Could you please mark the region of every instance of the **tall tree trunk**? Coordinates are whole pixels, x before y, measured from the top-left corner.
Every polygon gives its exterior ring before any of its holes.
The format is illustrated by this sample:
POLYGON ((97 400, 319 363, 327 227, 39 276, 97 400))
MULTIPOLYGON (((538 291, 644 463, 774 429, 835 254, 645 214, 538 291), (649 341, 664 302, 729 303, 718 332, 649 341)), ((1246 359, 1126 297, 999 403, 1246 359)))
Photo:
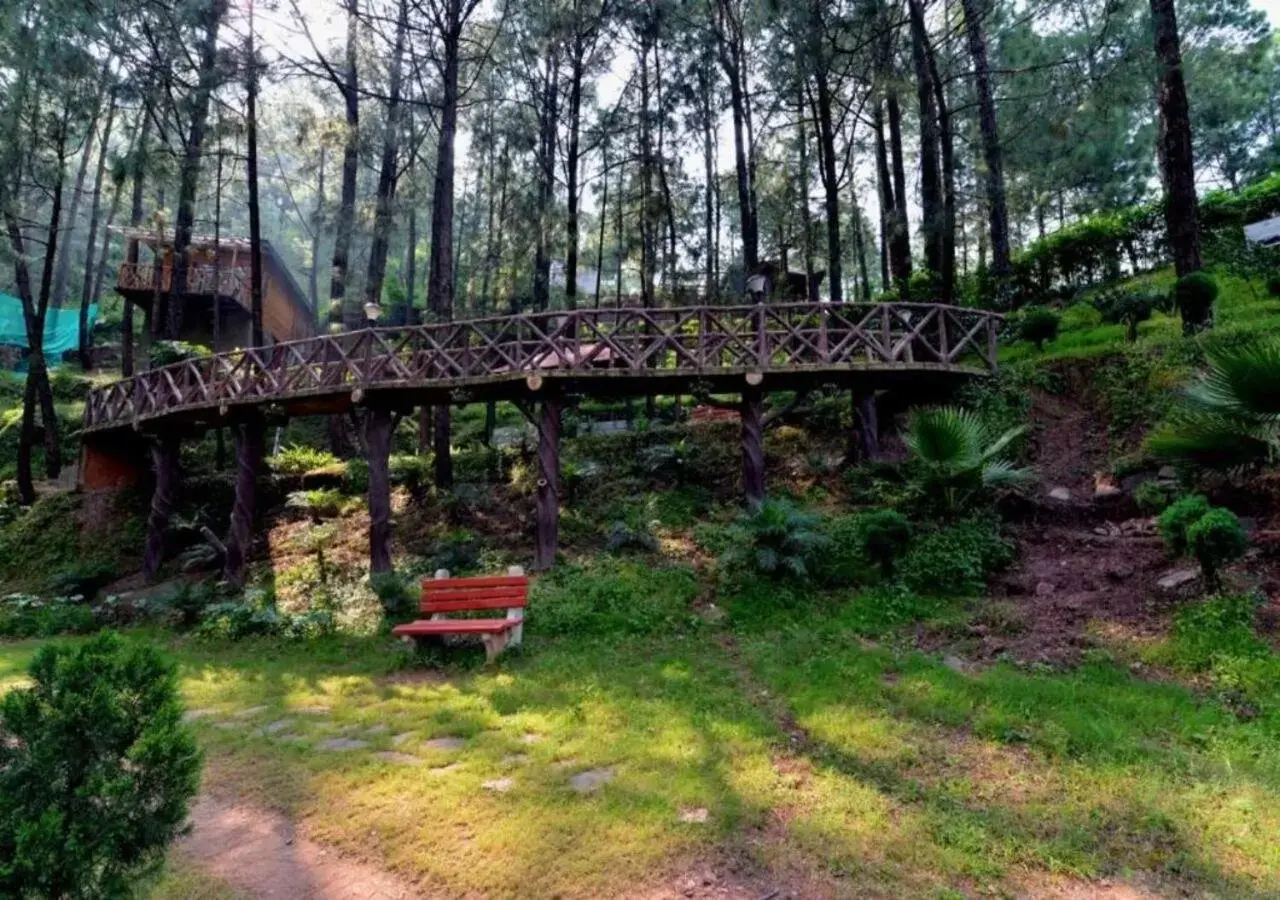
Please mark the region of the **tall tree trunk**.
POLYGON ((539 165, 538 218, 535 240, 535 254, 533 280, 533 302, 536 311, 548 310, 550 299, 550 261, 547 237, 549 210, 554 201, 555 152, 558 117, 558 56, 554 47, 549 54, 547 71, 543 83, 539 112, 540 131, 537 161, 539 165))
POLYGON ((903 145, 901 111, 896 91, 890 91, 886 102, 889 126, 889 149, 892 166, 895 204, 891 221, 890 241, 895 280, 901 297, 904 301, 909 299, 912 268, 903 145))
MULTIPOLYGON (((257 118, 258 83, 259 79, 254 30, 253 0, 248 0, 247 71, 246 83, 247 89, 246 132, 247 155, 246 163, 250 241, 251 339, 254 347, 265 347, 265 337, 263 325, 263 269, 261 223, 259 196, 257 118)), ((215 317, 218 300, 215 292, 215 317)))
POLYGON ((1012 272, 1005 180, 1003 170, 1003 153, 1000 141, 983 18, 982 0, 961 0, 974 76, 974 82, 979 110, 979 121, 986 172, 986 193, 988 210, 992 259, 992 273, 1000 284, 1002 293, 1012 272))
POLYGON ((871 292, 866 252, 862 213, 858 200, 855 180, 851 178, 852 230, 860 280, 862 302, 870 302, 871 292))
MULTIPOLYGON (((111 66, 114 60, 110 56, 99 72, 98 91, 93 100, 93 105, 69 206, 63 220, 67 234, 61 239, 55 274, 51 306, 64 307, 67 296, 70 273, 70 257, 72 241, 77 224, 89 168, 93 155, 94 142, 103 101, 107 91, 107 86, 112 79, 111 66)), ((106 150, 109 134, 104 132, 101 144, 102 149, 106 150)), ((113 113, 116 93, 113 87, 110 91, 113 113)))
POLYGON ((453 241, 455 159, 459 81, 460 0, 448 0, 448 16, 442 41, 444 54, 440 69, 442 79, 439 135, 432 201, 431 241, 429 261, 427 307, 440 320, 451 315, 454 303, 453 241))
POLYGON ((890 288, 894 273, 892 272, 888 238, 891 219, 894 213, 895 205, 894 194, 888 161, 887 145, 884 136, 884 124, 883 101, 876 100, 873 116, 877 173, 877 182, 879 190, 879 209, 880 253, 882 290, 887 292, 890 288))
POLYGON ((104 123, 91 203, 89 232, 86 244, 82 293, 79 314, 79 356, 82 368, 87 372, 92 366, 91 352, 92 336, 89 325, 89 309, 95 297, 94 292, 95 271, 94 261, 101 208, 103 183, 105 178, 109 144, 117 108, 117 91, 112 89, 106 118, 104 123))
POLYGON ((957 210, 955 148, 952 116, 945 83, 939 74, 936 57, 932 45, 926 42, 925 47, 937 108, 941 151, 943 224, 941 247, 941 301, 950 305, 955 299, 957 210))
POLYGON ((729 72, 733 121, 735 164, 737 179, 737 190, 740 209, 740 225, 744 257, 744 267, 748 273, 753 273, 759 266, 758 247, 758 224, 754 218, 753 212, 755 205, 751 196, 751 186, 745 132, 745 93, 733 72, 729 72))
POLYGON ((609 184, 608 141, 606 136, 602 154, 603 168, 601 179, 603 186, 600 213, 600 224, 597 251, 597 259, 594 298, 594 309, 600 309, 603 277, 604 247, 608 217, 609 184))
POLYGON ((934 283, 940 280, 943 264, 943 235, 945 228, 939 155, 940 140, 935 88, 929 62, 929 38, 926 30, 922 0, 908 0, 912 49, 920 117, 922 231, 924 239, 925 264, 934 283))
POLYGON ((565 279, 566 305, 570 310, 577 307, 577 277, 579 250, 579 158, 582 82, 584 74, 584 50, 582 36, 576 35, 571 66, 568 106, 568 125, 569 131, 566 161, 567 202, 565 279))
POLYGON ((311 263, 309 270, 309 295, 314 318, 313 324, 318 328, 322 320, 319 304, 319 261, 321 249, 321 241, 324 225, 325 182, 327 155, 327 148, 322 145, 319 153, 316 193, 316 204, 312 219, 311 263))
POLYGON ((1159 155, 1165 192, 1165 216, 1177 275, 1181 277, 1204 267, 1198 232, 1198 203, 1195 185, 1194 156, 1187 95, 1183 73, 1178 30, 1174 0, 1150 0, 1155 47, 1160 74, 1157 97, 1159 109, 1159 155))
POLYGON ((243 587, 248 561, 250 556, 256 510, 257 481, 261 470, 265 449, 266 424, 260 419, 255 417, 234 428, 235 461, 237 466, 234 501, 224 560, 224 579, 234 587, 243 587))
MULTIPOLYGON (((346 0, 347 24, 345 69, 341 90, 344 102, 345 131, 340 202, 336 222, 330 286, 330 321, 332 325, 339 321, 349 330, 357 328, 363 323, 363 313, 358 302, 353 303, 347 299, 347 285, 355 223, 357 186, 359 171, 359 76, 358 72, 359 0, 346 0)), ((331 423, 331 436, 334 430, 331 423)))
POLYGON ((198 21, 202 30, 202 39, 198 48, 199 66, 196 85, 192 93, 191 118, 184 144, 184 155, 181 168, 179 201, 175 223, 173 277, 164 324, 152 321, 152 330, 163 327, 165 336, 176 339, 181 332, 184 300, 188 284, 189 266, 188 249, 193 237, 197 194, 210 101, 218 79, 218 34, 225 3, 221 0, 207 0, 200 10, 198 21))
POLYGON ((708 67, 700 68, 699 79, 703 141, 705 224, 705 303, 714 304, 717 298, 717 285, 715 271, 715 188, 717 179, 715 154, 716 150, 713 134, 715 112, 713 108, 713 87, 708 67))
MULTIPOLYGON (((147 107, 150 102, 150 94, 143 100, 144 108, 140 113, 142 120, 135 154, 131 161, 132 188, 130 214, 130 227, 136 229, 142 225, 144 218, 144 192, 150 149, 150 134, 153 120, 147 107)), ((134 347, 134 317, 136 304, 127 298, 124 303, 122 329, 121 373, 123 377, 131 377, 135 370, 134 347)), ((132 239, 128 242, 126 263, 136 266, 139 262, 139 241, 132 239)))
POLYGON ((828 243, 828 276, 831 303, 840 303, 844 301, 843 290, 842 242, 840 231, 840 213, 839 186, 836 167, 835 140, 832 93, 825 69, 816 74, 818 124, 821 153, 822 178, 824 185, 828 243))
POLYGON ((390 61, 389 84, 385 127, 378 182, 374 227, 364 290, 364 305, 380 305, 389 249, 398 176, 403 64, 408 24, 408 0, 400 0, 393 53, 390 61))
POLYGON ((662 64, 661 44, 655 42, 654 51, 655 99, 657 107, 657 137, 656 156, 657 172, 667 230, 667 243, 664 253, 664 272, 663 279, 669 297, 674 297, 677 289, 676 278, 677 239, 674 210, 667 172, 665 129, 666 116, 663 95, 662 64))

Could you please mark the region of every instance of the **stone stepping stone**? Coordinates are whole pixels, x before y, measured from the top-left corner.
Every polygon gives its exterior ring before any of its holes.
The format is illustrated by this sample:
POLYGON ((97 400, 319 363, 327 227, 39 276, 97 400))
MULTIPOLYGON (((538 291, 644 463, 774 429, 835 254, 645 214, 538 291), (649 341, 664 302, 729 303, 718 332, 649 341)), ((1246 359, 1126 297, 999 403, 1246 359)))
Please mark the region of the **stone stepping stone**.
POLYGON ((282 719, 270 723, 259 729, 259 733, 267 735, 273 735, 285 730, 292 726, 295 720, 291 719, 282 719))
POLYGON ((501 761, 501 766, 508 767, 525 765, 530 761, 530 757, 526 754, 520 753, 505 756, 501 761))
POLYGON ((432 767, 428 770, 428 774, 435 777, 442 777, 453 773, 461 768, 460 763, 452 763, 448 765, 432 767))
POLYGON ((409 754, 392 751, 379 751, 373 755, 384 762, 407 765, 421 765, 425 761, 420 758, 409 754))
POLYGON ((521 737, 521 741, 526 744, 537 744, 542 742, 545 740, 545 736, 530 732, 522 735, 521 737))
POLYGON ((431 750, 446 751, 456 751, 464 748, 466 744, 466 740, 462 738, 454 736, 447 736, 430 739, 424 742, 424 747, 431 750))
POLYGON ((378 724, 365 729, 364 728, 366 735, 376 736, 388 733, 390 731, 390 727, 385 724, 378 724))
POLYGON ((481 786, 483 789, 499 793, 508 793, 514 786, 514 780, 506 777, 483 782, 481 786))
POLYGON ((330 739, 322 742, 318 745, 322 750, 331 751, 343 751, 364 749, 370 745, 367 741, 342 737, 330 739))
POLYGON ((689 824, 703 824, 708 821, 709 811, 705 808, 688 808, 680 810, 679 817, 679 822, 689 824))
POLYGON ((328 715, 331 711, 331 707, 322 705, 308 705, 294 708, 293 711, 299 714, 312 715, 328 715))
POLYGON ((615 769, 610 767, 584 771, 572 776, 569 781, 571 787, 579 793, 583 794, 595 792, 608 783, 612 781, 615 775, 615 769))
POLYGON ((216 712, 212 709, 203 708, 189 710, 183 714, 182 721, 185 723, 191 723, 203 718, 209 717, 216 712))
POLYGON ((257 716, 266 711, 268 707, 264 705, 247 708, 235 713, 232 717, 239 719, 244 719, 257 716))
POLYGON ((399 746, 403 744, 414 736, 414 732, 408 732, 395 735, 392 739, 392 744, 395 746, 399 746))
POLYGON ((288 734, 280 735, 277 740, 293 743, 302 743, 308 740, 305 735, 294 733, 290 733, 288 734))

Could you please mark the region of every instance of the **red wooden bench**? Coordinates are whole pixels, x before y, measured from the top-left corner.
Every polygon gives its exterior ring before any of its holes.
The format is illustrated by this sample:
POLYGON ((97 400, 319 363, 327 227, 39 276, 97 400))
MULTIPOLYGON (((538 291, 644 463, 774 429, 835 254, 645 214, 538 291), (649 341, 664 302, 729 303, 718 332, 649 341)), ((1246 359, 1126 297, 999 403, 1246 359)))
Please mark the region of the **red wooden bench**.
POLYGON ((493 661, 506 647, 519 645, 522 640, 524 609, 527 605, 529 580, 519 567, 513 567, 506 577, 450 578, 448 571, 442 570, 434 578, 423 580, 421 611, 430 617, 393 628, 393 635, 409 640, 450 635, 479 635, 484 643, 487 661, 493 661), (505 618, 446 618, 444 614, 488 610, 505 610, 505 618))

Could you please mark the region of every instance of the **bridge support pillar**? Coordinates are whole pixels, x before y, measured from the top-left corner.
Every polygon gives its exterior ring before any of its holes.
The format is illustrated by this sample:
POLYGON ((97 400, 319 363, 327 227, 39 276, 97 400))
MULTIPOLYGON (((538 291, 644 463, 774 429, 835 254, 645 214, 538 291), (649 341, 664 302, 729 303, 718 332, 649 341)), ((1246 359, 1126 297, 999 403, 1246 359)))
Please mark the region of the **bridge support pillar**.
POLYGON ((152 444, 151 451, 155 473, 155 481, 148 520, 142 568, 145 581, 153 584, 156 580, 165 556, 167 530, 175 508, 180 478, 180 438, 175 434, 165 434, 156 438, 152 444))
POLYGON ((749 385, 741 395, 741 429, 744 495, 747 508, 752 511, 758 510, 764 503, 766 490, 763 439, 763 413, 764 399, 763 392, 758 385, 749 385))
POLYGON ((389 468, 389 459, 394 420, 390 410, 374 408, 367 412, 365 420, 365 442, 367 447, 369 471, 368 502, 370 517, 370 572, 374 575, 392 572, 390 544, 391 530, 391 502, 389 468))
POLYGON ((96 491, 138 486, 146 480, 146 458, 149 452, 146 442, 131 431, 125 434, 103 438, 89 435, 83 440, 78 475, 78 486, 85 491, 96 491))
POLYGON ((434 433, 433 438, 434 460, 434 478, 436 487, 443 490, 450 490, 453 485, 453 465, 451 453, 451 407, 447 401, 434 407, 434 433))
POLYGON ((224 579, 235 587, 243 587, 251 547, 256 509, 256 491, 265 451, 266 423, 256 416, 233 428, 233 436, 236 467, 235 497, 226 546, 224 565, 224 579))
POLYGON ((560 466, 560 445, 562 425, 562 399, 555 391, 549 391, 542 400, 540 417, 537 424, 539 440, 538 447, 540 474, 537 485, 536 502, 536 546, 534 568, 538 571, 547 571, 554 565, 558 544, 558 517, 559 509, 558 486, 560 466))

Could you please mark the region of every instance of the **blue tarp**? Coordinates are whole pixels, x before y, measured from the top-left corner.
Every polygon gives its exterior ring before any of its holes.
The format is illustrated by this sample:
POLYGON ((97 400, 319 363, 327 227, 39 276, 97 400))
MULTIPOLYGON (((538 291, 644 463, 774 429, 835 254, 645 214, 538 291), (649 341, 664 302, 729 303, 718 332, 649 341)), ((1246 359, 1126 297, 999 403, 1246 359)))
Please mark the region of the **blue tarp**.
MULTIPOLYGON (((46 315, 44 334, 44 352, 50 367, 61 363, 64 352, 75 349, 79 346, 79 307, 50 308, 46 315)), ((0 344, 27 349, 28 343, 21 302, 17 297, 0 292, 0 344)), ((88 327, 92 332, 100 308, 95 304, 90 306, 88 327)))

